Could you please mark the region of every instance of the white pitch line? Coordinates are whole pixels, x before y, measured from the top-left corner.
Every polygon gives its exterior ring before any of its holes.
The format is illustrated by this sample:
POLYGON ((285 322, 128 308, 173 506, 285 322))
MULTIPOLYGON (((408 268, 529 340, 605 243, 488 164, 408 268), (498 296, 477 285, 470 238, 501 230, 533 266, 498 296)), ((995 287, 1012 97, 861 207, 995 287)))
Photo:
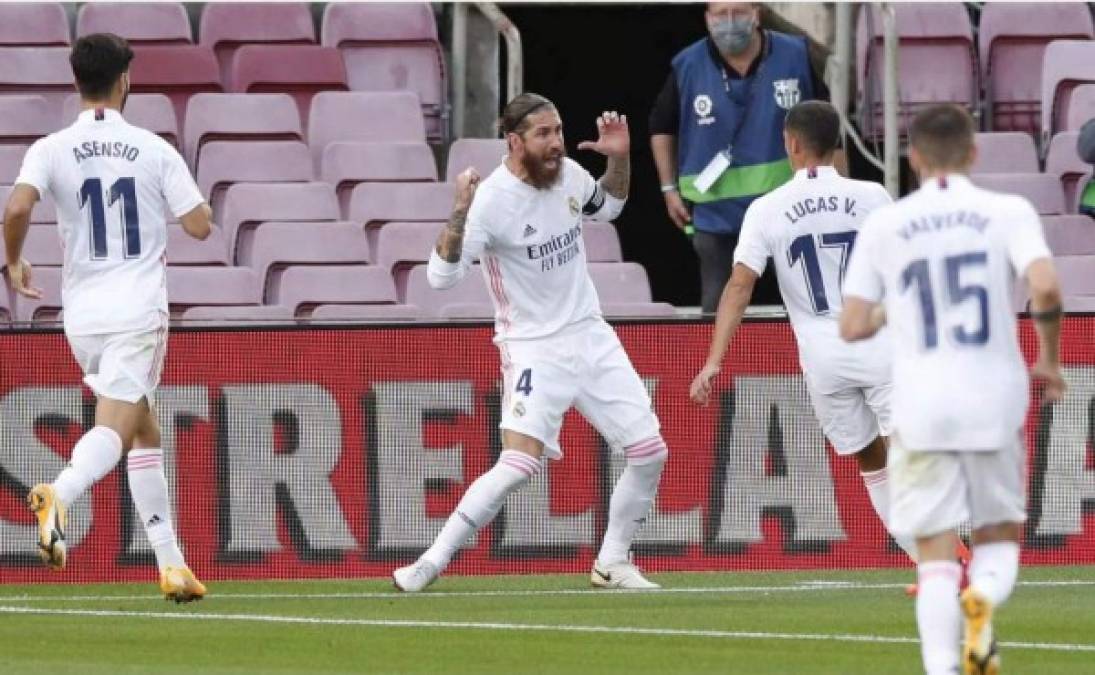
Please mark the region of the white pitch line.
MULTIPOLYGON (((785 633, 754 631, 732 631, 615 626, 532 624, 492 622, 466 622, 366 619, 270 615, 154 612, 109 610, 54 609, 0 606, 0 614, 47 615, 130 618, 153 618, 185 620, 352 626, 365 627, 488 630, 665 636, 729 639, 763 639, 863 643, 915 644, 919 641, 913 637, 842 634, 785 633)), ((1004 642, 1000 646, 1015 649, 1073 652, 1095 652, 1095 645, 1087 644, 1004 642)))
MULTIPOLYGON (((214 592, 208 597, 223 600, 302 600, 448 598, 615 595, 703 594, 708 593, 720 594, 796 592, 813 592, 906 589, 907 583, 868 583, 849 581, 822 581, 802 581, 794 585, 771 586, 675 587, 647 590, 609 590, 587 589, 443 591, 431 591, 423 593, 399 593, 394 591, 362 592, 263 593, 218 593, 214 592)), ((7 596, 0 594, 0 602, 53 601, 141 601, 160 600, 162 596, 153 594, 109 595, 29 595, 7 596)), ((1095 580, 1063 580, 1059 581, 1019 581, 1018 586, 1035 587, 1056 587, 1095 586, 1095 580)))

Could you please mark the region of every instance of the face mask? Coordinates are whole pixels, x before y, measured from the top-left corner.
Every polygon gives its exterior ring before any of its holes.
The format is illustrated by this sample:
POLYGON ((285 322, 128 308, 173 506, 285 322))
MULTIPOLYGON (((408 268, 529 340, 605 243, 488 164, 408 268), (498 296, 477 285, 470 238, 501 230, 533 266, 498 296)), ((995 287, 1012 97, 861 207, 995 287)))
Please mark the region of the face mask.
POLYGON ((722 19, 710 27, 711 36, 720 52, 732 55, 739 55, 748 48, 753 36, 754 27, 752 18, 744 19, 722 19))

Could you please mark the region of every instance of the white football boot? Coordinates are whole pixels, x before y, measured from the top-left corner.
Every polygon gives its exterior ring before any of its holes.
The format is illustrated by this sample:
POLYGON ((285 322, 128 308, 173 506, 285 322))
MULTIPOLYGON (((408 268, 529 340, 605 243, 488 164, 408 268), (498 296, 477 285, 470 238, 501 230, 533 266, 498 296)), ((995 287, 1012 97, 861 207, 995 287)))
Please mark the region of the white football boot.
POLYGON ((645 578, 639 569, 633 564, 629 562, 622 562, 609 565, 604 565, 595 561, 590 578, 592 586, 596 588, 611 589, 645 590, 662 588, 657 584, 652 582, 645 578))
POLYGON ((409 593, 414 593, 422 591, 436 580, 439 576, 440 572, 436 566, 429 562, 421 559, 412 564, 395 570, 392 575, 394 585, 398 590, 409 593))

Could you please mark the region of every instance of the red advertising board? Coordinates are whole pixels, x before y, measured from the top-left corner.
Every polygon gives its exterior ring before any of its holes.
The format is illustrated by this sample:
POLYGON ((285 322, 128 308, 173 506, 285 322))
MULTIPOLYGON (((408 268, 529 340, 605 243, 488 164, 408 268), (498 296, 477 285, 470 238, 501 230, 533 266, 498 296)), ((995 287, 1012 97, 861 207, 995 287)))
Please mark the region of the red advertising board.
MULTIPOLYGON (((190 564, 205 579, 381 576, 427 547, 469 481, 488 468, 498 452, 499 362, 487 326, 413 327, 175 331, 156 404, 162 425, 168 478, 176 501, 176 525, 190 564)), ((706 354, 709 323, 641 323, 616 326, 622 341, 650 390, 671 454, 654 510, 636 542, 637 562, 650 571, 889 567, 909 564, 883 533, 851 459, 838 459, 827 449, 807 399, 789 325, 774 319, 743 324, 709 407, 692 405, 687 387, 706 354)), ((0 577, 4 582, 137 580, 150 578, 152 557, 128 496, 124 470, 115 470, 71 509, 69 568, 59 575, 45 572, 33 552, 33 520, 21 501, 29 485, 54 477, 91 419, 93 402, 61 333, 0 333, 0 577)), ((509 501, 499 518, 461 553, 449 572, 462 574, 587 571, 601 536, 611 486, 623 464, 574 411, 567 417, 561 441, 565 456, 509 501)), ((1063 357, 1070 386, 1067 400, 1049 410, 1034 405, 1026 422, 1030 460, 1029 517, 1023 553, 1026 564, 1095 564, 1095 467, 1091 445, 1095 397, 1095 317, 1069 317, 1064 324, 1063 357)), ((1034 342, 1030 326, 1024 323, 1021 338, 1029 358, 1034 342)))

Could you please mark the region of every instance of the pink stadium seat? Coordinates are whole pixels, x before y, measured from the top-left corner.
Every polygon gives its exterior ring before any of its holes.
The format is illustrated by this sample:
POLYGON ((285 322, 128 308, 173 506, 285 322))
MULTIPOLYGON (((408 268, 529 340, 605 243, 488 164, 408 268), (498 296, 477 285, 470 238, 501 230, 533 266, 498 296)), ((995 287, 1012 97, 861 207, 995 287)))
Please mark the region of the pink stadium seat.
POLYGON ((294 266, 284 270, 267 291, 276 303, 293 309, 295 316, 308 316, 315 306, 327 304, 397 304, 397 299, 394 284, 387 272, 377 267, 365 265, 338 265, 334 266, 294 266))
POLYGON ((1047 141, 1055 132, 1067 129, 1067 116, 1073 91, 1079 84, 1095 82, 1095 70, 1092 66, 1095 61, 1095 40, 1055 40, 1047 46, 1042 67, 1041 94, 1041 117, 1043 141, 1047 141))
POLYGON ((998 131, 1009 130, 1038 135, 1041 105, 1041 66, 1046 46, 1053 39, 1085 39, 1094 36, 1090 11, 1083 3, 1007 3, 991 2, 981 5, 978 40, 980 51, 980 62, 992 128, 998 131))
POLYGON ((1095 119, 1095 83, 1076 86, 1070 99, 1066 116, 1066 124, 1065 129, 1071 131, 1079 131, 1082 126, 1090 120, 1095 119))
POLYGON ((602 304, 610 304, 614 305, 634 303, 652 303, 648 278, 645 270, 640 264, 632 262, 621 262, 619 263, 589 263, 589 272, 602 304))
POLYGON ((324 13, 322 27, 322 41, 324 45, 338 48, 344 56, 350 88, 356 91, 376 91, 409 90, 415 92, 420 99, 429 137, 433 140, 441 140, 445 134, 446 102, 447 90, 444 59, 433 11, 428 3, 346 3, 328 3, 324 13))
POLYGON ((203 144, 210 141, 304 140, 298 111, 291 97, 285 94, 198 94, 191 99, 184 129, 185 155, 192 168, 200 171, 199 153, 203 144))
POLYGON ((315 306, 308 318, 309 322, 336 321, 368 322, 411 321, 421 318, 421 312, 417 306, 400 304, 325 304, 315 306))
POLYGON ((1045 237, 1050 249, 1055 256, 1090 255, 1095 255, 1095 225, 1090 218, 1080 215, 1066 215, 1064 216, 1047 216, 1042 218, 1045 237))
POLYGON ((299 141, 213 141, 202 145, 201 160, 197 173, 197 183, 201 194, 206 195, 214 212, 214 222, 220 221, 225 190, 234 183, 241 182, 257 183, 266 182, 310 182, 313 178, 310 153, 306 145, 299 141))
POLYGON ((633 319, 675 317, 677 313, 673 305, 661 302, 653 302, 643 303, 602 303, 602 313, 604 317, 616 319, 633 319))
POLYGON ((210 322, 233 323, 292 323, 293 317, 292 311, 288 308, 274 305, 248 305, 236 306, 226 305, 224 306, 195 306, 183 311, 178 318, 186 322, 210 322))
POLYGON ((12 2, 0 3, 0 46, 61 46, 70 44, 69 26, 67 17, 62 3, 12 2))
POLYGON ((594 221, 583 221, 583 238, 585 243, 586 257, 589 262, 622 262, 621 246, 616 229, 613 224, 594 221))
MULTIPOLYGON (((23 159, 29 145, 0 145, 0 186, 12 186, 20 171, 23 159)), ((0 204, 0 210, 4 206, 0 204)))
POLYGON ((972 182, 985 189, 1005 193, 1021 195, 1029 200, 1040 215, 1058 215, 1066 213, 1063 190, 1057 178, 1051 175, 1034 173, 1001 173, 999 174, 976 174, 970 176, 972 182))
POLYGON ((191 45, 165 45, 161 46, 134 46, 135 55, 130 68, 130 74, 133 93, 159 93, 167 95, 174 105, 176 120, 185 125, 188 100, 196 94, 221 92, 223 89, 215 58, 207 47, 191 45))
POLYGON ((350 220, 365 227, 371 251, 377 251, 377 231, 385 222, 394 221, 430 222, 447 221, 451 215, 454 199, 454 183, 361 183, 352 190, 348 215, 350 220))
POLYGON ((303 126, 307 129, 310 106, 315 94, 321 91, 347 91, 345 68, 340 53, 333 48, 311 45, 290 46, 280 45, 245 45, 236 51, 231 67, 230 83, 233 91, 248 93, 285 93, 291 95, 297 103, 303 126))
POLYGON ((323 153, 319 169, 320 179, 335 186, 339 199, 341 212, 348 213, 352 189, 361 182, 402 182, 437 181, 437 171, 432 151, 425 143, 336 142, 328 145, 323 153))
POLYGON ((36 299, 20 296, 14 297, 14 320, 25 322, 54 322, 58 320, 62 308, 61 299, 62 270, 58 267, 44 267, 34 269, 32 285, 42 290, 42 298, 36 299))
MULTIPOLYGON (((899 126, 902 133, 917 110, 932 103, 952 102, 972 109, 978 98, 979 90, 972 27, 964 5, 957 3, 919 3, 894 3, 899 44, 898 68, 899 86, 899 126)), ((881 8, 864 5, 860 11, 856 34, 860 109, 865 133, 873 138, 882 136, 883 46, 882 13, 881 8)))
POLYGON ((230 260, 236 259, 237 251, 244 255, 248 252, 251 238, 250 234, 259 224, 269 222, 328 222, 339 220, 337 200, 332 187, 325 183, 238 183, 228 188, 224 200, 221 226, 225 232, 230 260))
MULTIPOLYGON (((47 224, 48 225, 36 225, 29 228, 21 255, 35 267, 35 276, 39 267, 61 267, 63 263, 63 251, 59 233, 55 226, 47 224)), ((5 248, 0 244, 0 251, 5 248)))
POLYGON ((1062 305, 1066 313, 1091 313, 1095 312, 1095 295, 1089 295, 1085 296, 1064 296, 1062 305))
POLYGON ((326 146, 335 141, 385 142, 401 142, 424 143, 426 139, 420 107, 416 96, 409 92, 320 92, 312 100, 312 105, 308 126, 308 141, 318 166, 326 146))
POLYGON ((1078 131, 1056 133, 1050 142, 1046 157, 1046 164, 1045 173, 1059 177, 1065 193, 1065 205, 1073 205, 1076 199, 1081 177, 1090 172, 1092 166, 1082 161, 1077 152, 1078 131))
POLYGON ((29 145, 34 141, 59 129, 59 119, 58 110, 47 103, 46 99, 38 95, 2 95, 0 99, 0 144, 29 145))
POLYGON ((169 303, 174 314, 196 305, 255 305, 261 302, 261 286, 253 270, 241 267, 205 267, 169 266, 167 270, 167 282, 169 303))
POLYGON ((478 265, 472 267, 464 279, 450 289, 436 290, 429 286, 427 275, 427 266, 423 264, 413 267, 407 276, 404 303, 418 306, 424 318, 490 318, 494 316, 493 304, 481 271, 478 265), (447 315, 445 307, 452 307, 447 315))
POLYGON ((377 245, 374 256, 377 265, 389 271, 392 275, 400 297, 405 297, 409 272, 414 266, 428 262, 444 223, 436 222, 388 222, 376 233, 377 245))
POLYGON ((1054 259, 1063 295, 1068 296, 1090 296, 1095 295, 1095 256, 1089 255, 1071 255, 1055 257, 1054 259))
POLYGON ((485 179, 502 163, 503 158, 507 153, 506 141, 499 139, 460 138, 451 145, 447 162, 446 175, 446 181, 455 181, 457 175, 469 167, 476 169, 480 176, 485 179))
MULTIPOLYGON (((181 149, 179 130, 173 104, 169 98, 162 94, 146 93, 144 94, 132 94, 128 97, 123 114, 126 121, 133 125, 158 134, 178 149, 181 149)), ((69 125, 75 121, 80 111, 80 98, 78 94, 72 94, 66 98, 62 116, 62 125, 69 125)))
POLYGON ((1012 172, 1035 173, 1039 171, 1039 165, 1037 153, 1033 139, 1029 134, 1017 132, 999 132, 995 133, 976 133, 975 138, 977 157, 970 173, 1007 173, 1012 172))
MULTIPOLYGON (((57 222, 55 207, 52 201, 48 197, 42 199, 34 205, 31 215, 31 224, 53 224, 57 222)), ((2 217, 3 205, 6 205, 12 188, 10 185, 0 185, 0 217, 2 217)))
POLYGON ((95 33, 114 33, 128 40, 131 45, 189 44, 193 42, 190 21, 185 8, 181 3, 163 2, 87 2, 81 6, 77 16, 76 27, 77 37, 95 33))
POLYGON ((29 94, 42 96, 54 112, 60 110, 65 98, 74 91, 74 79, 68 59, 70 51, 69 47, 8 47, 0 49, 0 95, 17 94, 29 94))
POLYGON ((336 264, 367 263, 369 259, 367 244, 359 226, 346 222, 318 223, 291 223, 273 222, 263 224, 255 233, 247 251, 241 251, 240 263, 248 266, 255 271, 267 290, 265 297, 269 302, 271 295, 268 290, 278 286, 281 273, 288 265, 314 264, 327 265, 336 264))
POLYGON ((236 50, 245 44, 307 44, 316 42, 314 25, 308 4, 295 2, 277 3, 264 2, 226 3, 206 3, 200 19, 199 42, 210 47, 215 51, 223 81, 228 83, 232 59, 236 50))
POLYGON ((213 227, 209 236, 204 240, 198 240, 186 234, 181 225, 172 224, 168 226, 167 259, 169 265, 191 266, 198 265, 230 265, 223 231, 217 226, 213 227))

